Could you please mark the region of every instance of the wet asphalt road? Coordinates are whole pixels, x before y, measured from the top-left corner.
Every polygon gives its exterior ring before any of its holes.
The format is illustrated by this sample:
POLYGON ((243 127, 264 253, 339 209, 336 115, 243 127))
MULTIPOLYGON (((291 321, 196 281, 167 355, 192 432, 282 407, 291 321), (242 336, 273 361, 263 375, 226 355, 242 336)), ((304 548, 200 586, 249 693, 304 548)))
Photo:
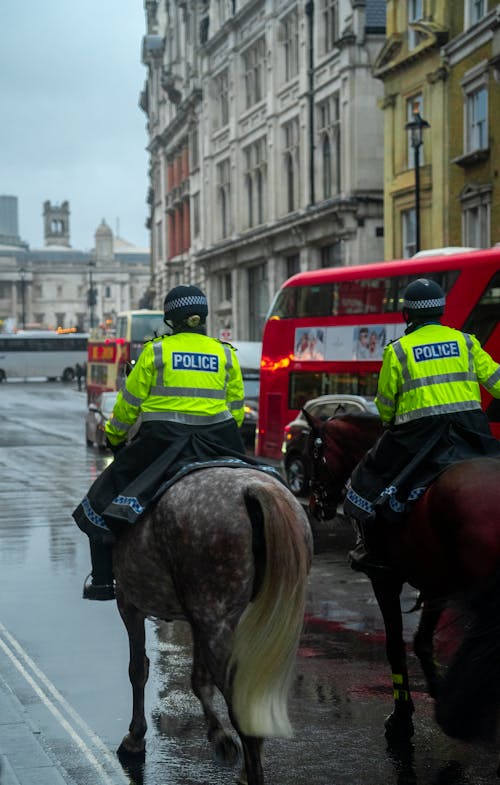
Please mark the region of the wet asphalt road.
MULTIPOLYGON (((0 385, 0 677, 21 701, 41 741, 67 772, 68 781, 81 785, 224 785, 235 782, 236 770, 221 769, 210 759, 198 703, 189 690, 190 638, 187 624, 147 621, 148 651, 152 665, 147 691, 146 711, 148 724, 146 762, 134 771, 123 769, 114 754, 130 721, 131 695, 127 672, 128 650, 126 634, 114 604, 81 601, 81 586, 89 567, 87 540, 72 523, 71 512, 110 457, 84 445, 85 394, 57 383, 18 383, 0 385)), ((385 660, 382 623, 367 580, 347 568, 346 551, 352 539, 348 528, 333 523, 315 532, 316 553, 310 582, 307 623, 301 643, 291 701, 291 715, 296 733, 294 740, 270 740, 265 747, 266 785, 492 785, 499 782, 496 776, 497 751, 460 744, 446 738, 434 724, 432 702, 427 696, 417 662, 410 656, 416 710, 416 733, 413 743, 402 749, 388 749, 383 734, 383 720, 391 709, 389 669, 385 660)), ((415 613, 406 617, 406 635, 409 642, 416 623, 415 613)), ((409 588, 404 597, 409 609, 415 594, 409 588)))

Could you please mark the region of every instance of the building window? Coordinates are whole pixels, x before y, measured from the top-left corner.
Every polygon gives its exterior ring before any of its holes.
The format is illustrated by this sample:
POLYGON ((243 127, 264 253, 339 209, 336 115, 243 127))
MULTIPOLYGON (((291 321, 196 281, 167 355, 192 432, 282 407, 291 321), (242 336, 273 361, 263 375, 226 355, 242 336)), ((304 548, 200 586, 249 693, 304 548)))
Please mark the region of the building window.
POLYGON ((297 11, 295 10, 281 21, 280 38, 282 42, 283 62, 283 76, 285 82, 295 77, 299 71, 299 37, 298 18, 297 11))
POLYGON ((412 27, 412 23, 417 22, 423 19, 423 0, 408 0, 408 48, 411 50, 419 45, 421 38, 421 33, 412 27))
POLYGON ((325 199, 340 193, 341 185, 340 115, 339 110, 340 104, 339 95, 335 94, 318 106, 318 129, 320 140, 319 148, 321 157, 319 162, 322 181, 322 195, 325 199))
POLYGON ((321 257, 321 268, 325 268, 339 266, 342 264, 341 242, 340 240, 328 245, 324 246, 320 249, 321 257))
MULTIPOLYGON (((422 118, 423 116, 423 96, 419 93, 407 99, 406 104, 406 118, 407 122, 412 122, 415 118, 415 114, 419 113, 422 118)), ((411 143, 411 132, 406 131, 407 137, 407 169, 413 169, 415 165, 415 154, 414 149, 411 143)), ((424 164, 424 140, 419 149, 419 165, 422 166, 424 164)), ((425 141, 425 132, 422 137, 425 141)))
POLYGON ((58 299, 62 298, 63 296, 63 286, 61 285, 57 285, 56 288, 56 295, 58 299))
POLYGON ((486 86, 480 86, 479 88, 471 91, 466 94, 465 106, 466 144, 466 153, 487 148, 488 144, 487 131, 488 133, 488 92, 486 86))
POLYGON ((298 208, 299 202, 299 170, 300 158, 299 135, 299 123, 298 118, 294 118, 283 126, 284 142, 284 163, 286 190, 286 211, 291 212, 298 208))
POLYGON ((321 54, 326 54, 332 51, 339 36, 338 0, 321 0, 320 12, 319 17, 321 38, 320 45, 321 54))
POLYGON ((487 5, 486 0, 465 0, 465 24, 466 28, 475 24, 481 20, 485 15, 487 11, 487 5))
POLYGON ((229 106, 228 83, 228 70, 226 69, 214 78, 214 93, 216 104, 215 129, 221 128, 227 125, 229 121, 229 106))
POLYGON ((401 213, 402 221, 402 254, 403 258, 411 258, 416 252, 416 215, 415 208, 412 208, 401 213))
POLYGON ((230 272, 225 272, 216 276, 216 280, 217 292, 217 301, 219 304, 225 302, 232 302, 232 277, 230 272))
POLYGON ((200 233, 200 196, 199 192, 192 196, 193 225, 193 236, 198 237, 200 233))
POLYGON ((300 254, 295 254, 286 258, 286 274, 287 278, 289 278, 296 274, 300 272, 300 254))
POLYGON ((65 326, 65 320, 66 314, 63 312, 56 312, 55 315, 56 322, 56 326, 59 327, 64 328, 65 326))
POLYGON ((476 186, 472 185, 466 186, 461 195, 462 211, 462 241, 465 246, 471 247, 482 248, 489 247, 491 242, 490 234, 491 208, 491 199, 492 189, 491 185, 476 186))
POLYGON ((267 312, 269 307, 268 284, 265 263, 248 269, 248 292, 250 340, 255 341, 261 341, 267 312))
POLYGON ((230 232, 230 160, 226 159, 217 165, 217 189, 219 213, 219 234, 221 238, 227 237, 230 232))
POLYGON ((245 107, 249 108, 259 102, 264 98, 265 90, 266 55, 265 46, 265 38, 261 37, 249 48, 242 54, 245 91, 245 107))
POLYGON ((264 137, 244 149, 244 160, 245 172, 244 176, 246 205, 247 209, 247 225, 249 228, 253 226, 262 224, 265 219, 265 200, 267 165, 266 161, 267 155, 267 149, 266 138, 264 137))

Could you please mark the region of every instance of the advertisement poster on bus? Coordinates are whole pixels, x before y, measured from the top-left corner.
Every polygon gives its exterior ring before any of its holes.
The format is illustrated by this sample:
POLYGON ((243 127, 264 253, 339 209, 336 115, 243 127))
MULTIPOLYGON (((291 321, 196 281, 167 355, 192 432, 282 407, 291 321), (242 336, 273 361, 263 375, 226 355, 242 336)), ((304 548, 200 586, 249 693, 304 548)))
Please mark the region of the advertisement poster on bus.
POLYGON ((301 361, 380 361, 383 355, 383 351, 388 342, 402 336, 405 328, 405 324, 377 324, 369 325, 342 327, 315 327, 299 328, 295 329, 294 360, 301 361))

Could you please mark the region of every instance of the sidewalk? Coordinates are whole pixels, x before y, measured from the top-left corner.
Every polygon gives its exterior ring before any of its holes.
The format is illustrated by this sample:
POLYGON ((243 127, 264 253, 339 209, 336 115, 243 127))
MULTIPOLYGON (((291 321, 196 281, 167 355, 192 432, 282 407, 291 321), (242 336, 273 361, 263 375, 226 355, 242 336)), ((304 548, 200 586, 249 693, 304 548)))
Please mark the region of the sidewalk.
POLYGON ((43 738, 39 730, 31 723, 25 710, 17 698, 13 695, 8 686, 0 676, 0 785, 70 785, 69 780, 65 779, 64 773, 43 746, 43 738))

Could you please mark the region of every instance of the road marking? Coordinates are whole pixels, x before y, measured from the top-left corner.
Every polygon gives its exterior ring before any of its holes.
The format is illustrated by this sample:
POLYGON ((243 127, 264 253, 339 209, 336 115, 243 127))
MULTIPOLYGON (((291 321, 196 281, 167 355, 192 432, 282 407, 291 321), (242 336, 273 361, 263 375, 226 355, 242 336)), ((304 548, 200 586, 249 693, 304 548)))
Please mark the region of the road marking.
POLYGON ((42 671, 38 667, 19 643, 0 622, 0 633, 5 640, 0 639, 0 647, 12 662, 15 667, 36 693, 42 702, 68 734, 72 740, 79 748, 87 760, 94 768, 103 782, 107 785, 116 785, 116 778, 111 779, 100 760, 94 754, 89 745, 62 714, 62 710, 69 716, 73 723, 83 731, 100 756, 104 756, 105 760, 111 769, 114 775, 119 777, 119 782, 127 785, 130 781, 125 775, 119 763, 115 757, 99 738, 78 714, 42 671), (29 673, 21 660, 30 668, 34 676, 29 673), (44 687, 48 694, 45 693, 40 685, 44 687), (54 703, 59 703, 61 710, 54 703), (54 701, 49 696, 53 697, 54 701))

